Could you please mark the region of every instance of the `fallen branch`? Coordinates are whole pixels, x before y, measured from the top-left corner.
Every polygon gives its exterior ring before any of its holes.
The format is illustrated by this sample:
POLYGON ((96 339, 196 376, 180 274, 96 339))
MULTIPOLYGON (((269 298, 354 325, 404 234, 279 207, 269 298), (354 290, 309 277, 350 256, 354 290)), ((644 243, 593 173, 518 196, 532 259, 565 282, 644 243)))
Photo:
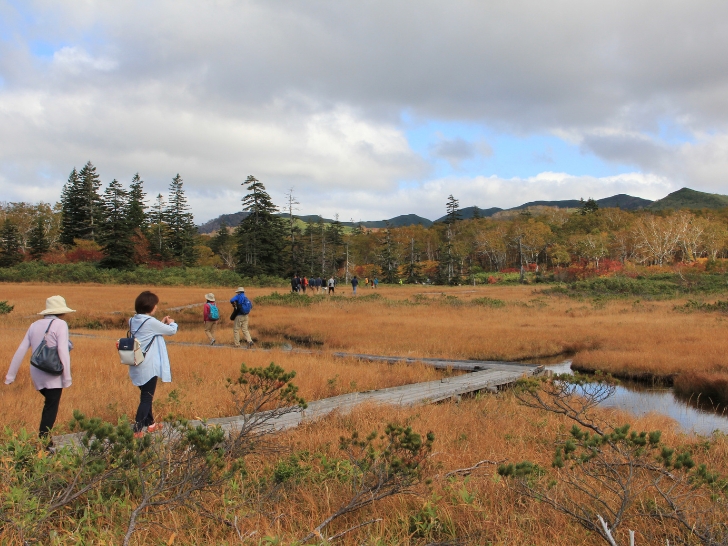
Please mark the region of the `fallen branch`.
POLYGON ((362 527, 383 521, 382 518, 376 518, 359 524, 346 530, 336 534, 329 538, 328 537, 328 542, 331 542, 345 535, 362 527))
POLYGON ((454 470, 445 474, 444 478, 448 478, 454 475, 459 475, 466 476, 470 475, 473 471, 486 464, 497 465, 503 463, 508 459, 503 459, 498 461, 488 460, 482 460, 470 467, 459 469, 454 470))

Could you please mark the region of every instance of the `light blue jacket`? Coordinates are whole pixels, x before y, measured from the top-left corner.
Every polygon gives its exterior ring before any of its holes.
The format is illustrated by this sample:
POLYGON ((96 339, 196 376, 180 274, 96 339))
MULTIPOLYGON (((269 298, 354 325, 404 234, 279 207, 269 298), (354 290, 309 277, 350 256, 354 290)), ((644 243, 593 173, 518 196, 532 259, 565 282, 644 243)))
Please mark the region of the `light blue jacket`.
POLYGON ((171 336, 177 332, 178 327, 176 323, 166 325, 155 318, 144 314, 138 314, 131 318, 131 329, 144 351, 154 337, 154 341, 146 354, 144 361, 137 366, 129 366, 129 375, 134 386, 142 386, 157 375, 163 382, 171 382, 171 374, 170 363, 165 342, 162 336, 171 336), (143 326, 141 325, 146 320, 143 326))

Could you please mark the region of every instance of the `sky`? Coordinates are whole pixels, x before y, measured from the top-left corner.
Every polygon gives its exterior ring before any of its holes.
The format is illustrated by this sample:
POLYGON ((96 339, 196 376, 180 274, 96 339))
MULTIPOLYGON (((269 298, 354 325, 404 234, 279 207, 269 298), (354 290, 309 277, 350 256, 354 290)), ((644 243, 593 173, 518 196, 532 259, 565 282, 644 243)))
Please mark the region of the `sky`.
POLYGON ((292 189, 299 214, 339 215, 341 220, 376 220, 412 213, 433 219, 443 216, 448 195, 454 195, 462 206, 511 208, 527 201, 607 197, 621 192, 654 200, 683 187, 728 194, 728 1, 577 0, 484 2, 478 1, 211 0, 68 1, 0 0, 0 201, 56 202, 71 170, 92 160, 105 185, 115 178, 127 185, 138 171, 150 196, 166 192, 172 178, 179 172, 197 223, 240 210, 246 176, 258 177, 281 208, 292 189))

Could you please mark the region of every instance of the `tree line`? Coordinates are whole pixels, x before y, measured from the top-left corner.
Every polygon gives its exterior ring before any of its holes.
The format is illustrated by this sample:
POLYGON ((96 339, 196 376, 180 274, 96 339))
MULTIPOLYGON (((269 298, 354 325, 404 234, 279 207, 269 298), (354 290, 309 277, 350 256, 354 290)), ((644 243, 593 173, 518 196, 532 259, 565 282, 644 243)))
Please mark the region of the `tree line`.
POLYGON ((378 277, 385 282, 456 284, 470 281, 489 272, 562 270, 566 268, 601 269, 613 262, 661 266, 678 262, 725 258, 728 253, 728 209, 692 211, 624 211, 617 208, 600 209, 594 200, 583 201, 579 210, 537 206, 521 211, 505 211, 485 219, 476 210, 471 219, 463 219, 458 200, 450 194, 445 205, 446 218, 430 227, 418 226, 373 228, 345 227, 339 220, 304 223, 295 216, 297 202, 293 190, 288 193, 283 211, 274 203, 263 183, 251 175, 243 183, 242 210, 247 214, 238 226, 222 226, 213 236, 199 235, 178 173, 171 181, 167 197, 160 193, 149 203, 140 174, 134 175, 127 189, 115 178, 104 188, 94 165, 90 161, 79 171, 72 169, 58 204, 0 203, 0 268, 28 260, 57 261, 96 261, 101 268, 128 269, 141 265, 161 268, 167 265, 204 266, 231 269, 247 277, 334 276, 348 281, 352 275, 378 277))

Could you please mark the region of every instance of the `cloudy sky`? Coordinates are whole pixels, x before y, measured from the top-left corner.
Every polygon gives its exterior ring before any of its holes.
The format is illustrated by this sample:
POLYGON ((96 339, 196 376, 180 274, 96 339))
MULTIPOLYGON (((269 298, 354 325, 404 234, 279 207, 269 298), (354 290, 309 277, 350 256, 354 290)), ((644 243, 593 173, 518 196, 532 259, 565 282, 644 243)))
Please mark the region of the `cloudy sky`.
POLYGON ((71 169, 92 160, 105 183, 115 178, 127 184, 138 170, 150 194, 165 192, 170 180, 180 172, 197 221, 239 210, 245 177, 253 173, 265 186, 280 205, 291 187, 303 213, 370 221, 412 212, 433 219, 444 214, 445 199, 452 193, 463 206, 508 207, 536 199, 601 198, 622 192, 654 200, 683 187, 728 194, 728 1, 712 1, 471 1, 217 0, 62 1, 0 0, 0 201, 56 201, 71 169))

